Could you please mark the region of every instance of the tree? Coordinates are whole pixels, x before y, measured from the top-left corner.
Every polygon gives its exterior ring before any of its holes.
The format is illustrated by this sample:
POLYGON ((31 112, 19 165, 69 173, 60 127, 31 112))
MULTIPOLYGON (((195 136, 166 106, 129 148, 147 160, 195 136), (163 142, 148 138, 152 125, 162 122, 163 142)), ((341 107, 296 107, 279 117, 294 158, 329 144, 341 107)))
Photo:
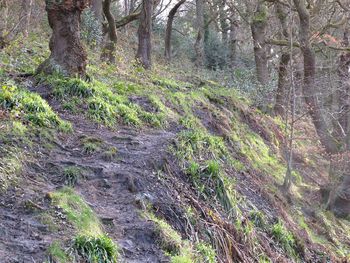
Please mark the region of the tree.
POLYGON ((238 43, 237 36, 238 22, 236 18, 234 9, 232 8, 230 8, 231 15, 229 19, 230 23, 230 28, 228 44, 229 52, 229 63, 231 67, 232 67, 236 66, 237 60, 237 41, 238 43))
POLYGON ((170 11, 168 17, 166 28, 165 39, 165 56, 168 61, 172 60, 171 59, 171 40, 172 30, 174 18, 177 12, 177 11, 183 3, 185 3, 186 0, 180 0, 170 11))
POLYGON ((254 12, 251 23, 251 30, 254 43, 254 54, 258 81, 263 85, 267 84, 269 80, 268 61, 266 51, 266 45, 265 38, 267 26, 268 11, 264 0, 258 0, 256 11, 254 12))
POLYGON ((197 67, 203 67, 204 65, 204 56, 205 58, 204 49, 204 33, 205 29, 204 16, 204 1, 202 0, 196 0, 196 21, 197 35, 194 48, 195 46, 196 58, 195 63, 197 67))
MULTIPOLYGON (((288 66, 291 56, 290 52, 282 46, 282 52, 279 64, 278 75, 278 85, 276 93, 276 100, 274 108, 274 112, 275 114, 283 117, 285 115, 286 93, 288 84, 288 66)), ((276 3, 276 14, 280 22, 281 26, 281 34, 288 42, 289 36, 287 20, 287 13, 284 6, 280 3, 276 3)))
POLYGON ((33 0, 22 0, 22 14, 20 18, 21 21, 19 22, 21 23, 20 27, 22 32, 25 37, 28 37, 29 32, 30 22, 32 10, 33 0))
POLYGON ((103 0, 92 0, 91 9, 94 15, 96 20, 101 23, 102 23, 103 17, 103 8, 102 4, 103 0))
MULTIPOLYGON (((349 140, 350 136, 349 127, 346 121, 350 119, 350 115, 349 111, 343 111, 345 118, 342 118, 342 114, 335 122, 339 128, 329 126, 330 124, 327 122, 323 113, 324 112, 315 93, 316 87, 316 64, 315 53, 312 48, 310 41, 310 14, 308 8, 303 0, 293 0, 295 6, 299 16, 299 30, 300 46, 304 59, 304 80, 303 91, 307 107, 320 140, 326 151, 329 157, 330 163, 330 169, 329 173, 330 181, 330 191, 328 196, 328 200, 326 205, 328 209, 341 216, 348 216, 350 213, 350 186, 349 161, 345 163, 345 169, 340 169, 338 161, 343 158, 349 159, 349 153, 350 147, 349 140), (342 132, 335 132, 339 129, 342 132)), ((348 68, 350 63, 350 58, 340 56, 339 74, 340 78, 345 77, 348 82, 349 80, 348 68)), ((339 100, 338 108, 344 110, 349 104, 349 100, 339 100)), ((349 94, 346 85, 339 87, 349 94)))
POLYGON ((228 31, 230 27, 228 23, 227 22, 227 16, 225 8, 226 6, 226 0, 220 0, 219 3, 219 17, 220 27, 222 35, 222 40, 225 45, 227 44, 228 38, 228 31))
POLYGON ((103 3, 103 11, 106 18, 108 22, 108 39, 106 44, 103 50, 102 56, 102 59, 106 59, 111 63, 115 63, 115 55, 117 40, 117 33, 115 25, 115 19, 113 15, 110 10, 111 0, 104 0, 103 3))
POLYGON ((152 24, 153 2, 153 0, 143 0, 142 8, 139 20, 138 37, 138 48, 136 58, 141 64, 145 69, 150 69, 152 65, 151 56, 151 52, 152 46, 151 47, 152 24))
POLYGON ((50 74, 57 71, 67 76, 77 76, 84 77, 86 73, 87 56, 80 39, 80 18, 83 10, 90 5, 90 0, 67 0, 63 1, 46 0, 46 9, 47 11, 49 24, 52 29, 52 35, 50 41, 50 49, 51 53, 49 58, 38 67, 37 71, 38 73, 43 72, 47 74, 50 74))
POLYGON ((1 15, 0 24, 0 49, 4 48, 4 47, 6 44, 6 36, 8 27, 7 23, 8 11, 8 0, 0 0, 0 17, 1 15))

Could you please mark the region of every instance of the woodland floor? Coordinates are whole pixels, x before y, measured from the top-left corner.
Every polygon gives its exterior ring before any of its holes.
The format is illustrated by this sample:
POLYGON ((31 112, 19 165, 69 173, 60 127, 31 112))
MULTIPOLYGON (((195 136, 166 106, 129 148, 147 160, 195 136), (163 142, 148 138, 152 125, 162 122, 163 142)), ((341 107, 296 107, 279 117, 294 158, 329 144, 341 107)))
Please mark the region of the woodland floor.
MULTIPOLYGON (((62 109, 61 102, 55 100, 47 86, 31 86, 30 79, 27 84, 30 91, 39 93, 50 105, 60 118, 73 124, 74 133, 68 134, 60 134, 47 145, 39 145, 42 140, 33 141, 37 150, 26 160, 21 182, 9 188, 5 195, 0 195, 0 263, 53 262, 48 255, 48 247, 58 239, 68 247, 75 233, 61 208, 52 205, 50 194, 67 185, 61 171, 68 167, 78 167, 82 173, 74 186, 74 191, 81 195, 101 221, 105 232, 116 242, 120 250, 119 263, 153 263, 170 261, 161 248, 155 224, 143 216, 142 212, 147 204, 151 204, 156 215, 164 219, 185 238, 196 236, 200 230, 191 225, 184 214, 187 204, 198 208, 199 214, 205 218, 207 211, 220 214, 220 210, 209 204, 208 200, 203 200, 198 196, 198 192, 185 176, 174 156, 169 151, 169 146, 175 143, 176 137, 182 128, 180 124, 170 122, 166 129, 134 128, 121 125, 110 129, 87 120, 84 116, 71 114, 62 109), (98 146, 93 152, 87 152, 84 143, 87 139, 98 146), (44 224, 42 214, 50 214, 54 219, 54 224, 44 224), (106 157, 106 152, 112 148, 115 153, 106 157)), ((228 168, 225 172, 235 179, 235 186, 239 195, 238 206, 243 212, 260 211, 264 213, 269 224, 275 224, 282 215, 300 236, 304 237, 305 231, 298 231, 284 208, 290 205, 276 192, 272 192, 267 188, 273 186, 277 188, 276 183, 271 176, 263 176, 253 169, 238 171, 228 168)), ((270 234, 256 228, 261 243, 270 253, 271 258, 279 258, 279 262, 294 262, 287 258, 281 246, 270 234)), ((306 171, 305 181, 312 181, 312 185, 323 185, 322 177, 318 177, 319 171, 305 168, 300 161, 298 168, 306 171)), ((319 195, 313 189, 304 188, 306 199, 301 201, 303 206, 313 208, 319 195)), ((322 251, 321 247, 314 251, 307 237, 305 248, 310 249, 307 262, 328 262, 319 260, 315 251, 322 251)), ((132 99, 143 108, 152 108, 147 100, 132 99)), ((208 115, 210 111, 206 109, 199 118, 204 122, 211 119, 208 115)), ((250 252, 242 238, 237 246, 241 250, 250 252)), ((211 133, 216 134, 216 123, 207 126, 211 133)), ((249 166, 246 159, 241 158, 242 164, 249 166)), ((201 220, 202 222, 213 224, 218 222, 201 220)), ((224 215, 222 222, 226 223, 224 215)))
MULTIPOLYGON (((168 146, 174 136, 172 132, 147 130, 139 131, 124 127, 118 127, 115 131, 100 127, 79 117, 62 113, 61 117, 74 124, 74 134, 61 138, 52 150, 35 153, 41 157, 33 162, 29 161, 24 174, 24 182, 9 190, 8 194, 0 196, 0 262, 7 263, 18 262, 22 263, 35 262, 43 262, 47 257, 46 251, 51 242, 55 239, 62 240, 70 238, 70 233, 63 229, 54 236, 47 226, 40 222, 40 214, 44 211, 48 211, 50 206, 47 194, 63 185, 57 174, 62 167, 73 166, 81 168, 84 172, 84 180, 79 180, 75 188, 84 198, 101 220, 105 230, 112 239, 116 241, 121 249, 121 262, 168 262, 161 249, 157 246, 153 223, 141 217, 139 212, 143 199, 151 199, 159 192, 157 179, 155 175, 157 170, 162 164, 168 146), (93 138, 105 146, 117 149, 116 159, 111 160, 105 160, 101 153, 84 154, 81 143, 82 138, 93 138)), ((57 223, 62 226, 67 224, 63 214, 58 208, 53 212, 62 219, 57 223)))

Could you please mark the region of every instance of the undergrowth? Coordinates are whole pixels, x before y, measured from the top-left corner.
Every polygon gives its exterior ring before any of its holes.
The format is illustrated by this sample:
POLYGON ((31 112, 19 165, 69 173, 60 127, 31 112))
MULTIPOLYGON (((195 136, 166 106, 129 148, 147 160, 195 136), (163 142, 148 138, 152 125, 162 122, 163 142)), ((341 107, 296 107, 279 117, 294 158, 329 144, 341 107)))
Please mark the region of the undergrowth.
POLYGON ((215 263, 217 262, 215 250, 208 244, 203 242, 191 242, 187 240, 182 239, 181 235, 175 230, 164 220, 157 217, 150 211, 144 213, 145 218, 154 222, 156 228, 156 232, 158 237, 158 241, 160 246, 170 258, 170 263, 215 263))
MULTIPOLYGON (((106 235, 101 228, 101 224, 98 218, 91 208, 87 205, 83 198, 75 192, 72 188, 65 187, 60 190, 49 194, 52 201, 52 204, 62 209, 68 221, 75 229, 76 235, 73 239, 73 245, 65 252, 57 242, 52 244, 48 252, 51 256, 68 263, 73 259, 78 260, 77 256, 87 262, 96 263, 104 262, 105 263, 116 263, 118 256, 118 248, 111 238, 106 235)), ((76 173, 76 169, 69 168, 69 174, 76 173)))
POLYGON ((48 103, 37 94, 11 84, 2 85, 0 95, 0 107, 5 110, 14 118, 21 119, 23 123, 28 123, 36 126, 50 128, 56 128, 62 131, 67 132, 72 130, 71 124, 67 122, 60 119, 56 113, 52 110, 48 103))

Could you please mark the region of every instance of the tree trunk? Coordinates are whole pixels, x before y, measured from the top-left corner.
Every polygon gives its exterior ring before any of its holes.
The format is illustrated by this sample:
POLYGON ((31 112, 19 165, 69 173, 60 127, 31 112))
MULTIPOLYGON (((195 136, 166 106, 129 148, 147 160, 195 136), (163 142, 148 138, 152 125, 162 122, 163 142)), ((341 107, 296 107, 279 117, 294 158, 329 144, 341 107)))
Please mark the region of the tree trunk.
POLYGON ((229 26, 227 22, 227 17, 225 9, 226 5, 226 0, 221 0, 219 4, 219 16, 220 24, 222 35, 222 42, 226 45, 228 42, 228 34, 229 26))
POLYGON ((103 10, 102 1, 104 0, 92 0, 91 9, 94 15, 96 20, 100 23, 102 24, 103 16, 103 10))
POLYGON ((81 12, 90 4, 90 0, 74 0, 76 1, 66 0, 59 3, 53 0, 46 0, 46 8, 48 15, 49 24, 53 32, 50 41, 50 49, 51 53, 49 58, 38 67, 37 73, 51 74, 55 72, 59 72, 66 76, 76 76, 85 77, 86 73, 87 56, 80 39, 80 20, 81 12))
POLYGON ((204 2, 203 0, 196 0, 196 18, 197 36, 196 40, 195 45, 196 58, 195 63, 197 67, 203 67, 204 65, 204 58, 205 56, 204 49, 204 2))
POLYGON ((180 0, 170 11, 168 17, 165 35, 165 57, 170 63, 171 59, 171 40, 173 21, 176 13, 179 8, 186 0, 180 0))
POLYGON ((301 0, 293 0, 297 9, 299 15, 300 25, 299 33, 300 39, 301 49, 303 54, 304 60, 304 78, 303 93, 305 97, 305 100, 313 122, 319 137, 327 152, 331 154, 338 153, 338 145, 336 141, 329 132, 327 124, 322 113, 322 109, 318 103, 315 93, 316 64, 314 51, 312 50, 311 45, 309 41, 310 37, 310 16, 308 11, 306 7, 301 2, 301 0))
POLYGON ((141 12, 139 25, 138 32, 138 48, 136 58, 141 64, 145 69, 150 69, 152 65, 151 56, 151 44, 152 24, 153 2, 152 0, 143 0, 142 8, 141 12))
POLYGON ((115 63, 115 56, 117 40, 117 33, 115 25, 115 19, 110 9, 111 0, 104 0, 103 5, 103 11, 106 18, 108 22, 108 39, 106 44, 103 50, 101 57, 103 60, 107 60, 111 63, 115 63))
POLYGON ((286 113, 286 106, 287 102, 286 99, 288 87, 288 66, 290 59, 290 54, 286 53, 282 53, 280 61, 279 63, 278 78, 278 85, 276 93, 276 99, 274 108, 274 112, 275 114, 283 117, 286 113))
MULTIPOLYGON (((290 61, 290 53, 288 49, 287 50, 282 48, 282 53, 279 64, 278 77, 278 84, 274 109, 274 112, 276 115, 283 116, 285 115, 285 107, 287 103, 286 99, 287 95, 288 81, 288 65, 290 61)), ((276 3, 276 14, 280 21, 282 34, 281 35, 288 41, 289 39, 289 35, 287 21, 287 13, 281 3, 276 3)))
POLYGON ((309 41, 310 37, 310 16, 305 4, 301 2, 303 0, 293 0, 299 16, 300 24, 300 29, 299 31, 301 48, 304 58, 304 83, 303 90, 307 106, 318 135, 323 146, 330 157, 330 172, 329 174, 331 187, 326 207, 336 214, 342 216, 346 216, 350 215, 350 186, 349 161, 346 160, 344 169, 339 171, 339 164, 334 164, 334 161, 341 159, 347 156, 347 151, 343 156, 344 150, 339 146, 344 142, 343 138, 334 138, 329 131, 320 106, 317 101, 317 98, 315 94, 315 80, 316 76, 315 72, 316 68, 315 63, 315 55, 312 49, 309 41))
POLYGON ((6 46, 6 36, 8 28, 7 22, 8 20, 8 0, 0 0, 0 18, 1 16, 0 23, 0 50, 6 46))
POLYGON ((266 46, 265 39, 267 24, 267 9, 264 3, 259 0, 258 6, 252 20, 251 27, 252 35, 254 43, 254 52, 256 68, 257 76, 258 80, 262 85, 266 85, 269 81, 268 62, 266 51, 266 46))
POLYGON ((229 63, 231 67, 235 67, 237 63, 237 36, 238 22, 235 18, 235 12, 233 9, 231 12, 230 25, 229 44, 229 63))
POLYGON ((20 24, 21 24, 20 27, 23 33, 24 38, 25 37, 28 37, 29 34, 30 22, 32 10, 33 0, 22 0, 22 14, 20 24))

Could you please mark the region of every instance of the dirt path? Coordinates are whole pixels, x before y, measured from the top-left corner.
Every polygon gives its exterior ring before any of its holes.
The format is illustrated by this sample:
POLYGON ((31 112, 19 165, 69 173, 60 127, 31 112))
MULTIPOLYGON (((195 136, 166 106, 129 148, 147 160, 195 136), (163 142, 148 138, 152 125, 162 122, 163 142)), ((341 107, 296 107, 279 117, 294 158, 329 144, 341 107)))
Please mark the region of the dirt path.
POLYGON ((55 239, 63 239, 58 234, 54 235, 39 221, 38 214, 49 207, 49 203, 45 198, 46 193, 53 190, 62 185, 62 181, 57 178, 57 171, 69 166, 78 166, 84 171, 84 178, 78 181, 75 190, 81 194, 100 218, 104 228, 111 238, 115 240, 121 250, 121 257, 120 262, 131 263, 146 263, 169 262, 156 244, 156 237, 153 224, 140 216, 140 206, 139 201, 145 198, 151 199, 157 197, 159 192, 156 174, 157 170, 162 166, 167 147, 173 137, 172 133, 161 131, 154 131, 140 132, 125 127, 112 131, 98 126, 77 117, 69 115, 61 116, 74 124, 74 134, 66 138, 49 153, 43 153, 39 163, 31 165, 26 170, 27 185, 12 190, 0 198, 0 262, 43 262, 46 257, 45 252, 49 244, 55 239), (100 142, 102 149, 113 148, 117 150, 116 157, 107 161, 102 150, 91 154, 84 154, 81 141, 85 138, 93 138, 100 142), (27 209, 24 200, 30 200, 40 207, 32 209, 27 209))

